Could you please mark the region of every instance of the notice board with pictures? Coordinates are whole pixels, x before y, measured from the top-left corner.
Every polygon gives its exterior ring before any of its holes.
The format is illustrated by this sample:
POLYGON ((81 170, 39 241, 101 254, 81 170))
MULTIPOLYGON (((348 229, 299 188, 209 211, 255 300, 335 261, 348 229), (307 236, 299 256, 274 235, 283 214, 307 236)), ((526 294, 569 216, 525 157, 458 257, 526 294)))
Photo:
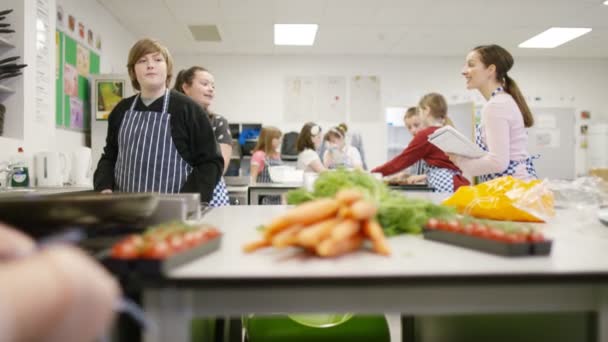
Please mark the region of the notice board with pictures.
POLYGON ((90 104, 91 98, 89 82, 89 76, 99 74, 100 68, 100 55, 84 42, 78 40, 69 35, 57 29, 56 35, 56 109, 55 119, 57 127, 81 131, 90 131, 90 104))

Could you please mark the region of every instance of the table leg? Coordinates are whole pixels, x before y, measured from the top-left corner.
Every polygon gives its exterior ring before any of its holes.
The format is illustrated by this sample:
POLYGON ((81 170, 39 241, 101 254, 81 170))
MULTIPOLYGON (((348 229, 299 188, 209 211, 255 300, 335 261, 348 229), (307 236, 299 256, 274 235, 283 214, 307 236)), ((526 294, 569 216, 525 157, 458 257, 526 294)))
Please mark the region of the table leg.
POLYGON ((154 329, 149 329, 143 333, 144 341, 149 342, 162 342, 166 341, 177 342, 191 342, 191 322, 193 318, 193 314, 191 309, 192 295, 191 291, 180 291, 173 289, 149 289, 144 292, 143 298, 144 306, 147 316, 154 325, 154 329))
POLYGON ((597 341, 603 342, 608 340, 608 289, 600 288, 598 294, 598 300, 597 323, 597 341))

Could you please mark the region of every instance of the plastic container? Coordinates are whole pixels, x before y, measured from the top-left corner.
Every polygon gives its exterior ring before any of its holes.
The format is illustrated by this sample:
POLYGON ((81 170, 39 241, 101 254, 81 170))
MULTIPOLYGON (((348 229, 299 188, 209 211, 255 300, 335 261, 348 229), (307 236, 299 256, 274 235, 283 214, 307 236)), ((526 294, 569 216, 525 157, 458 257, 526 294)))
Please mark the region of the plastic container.
POLYGON ((268 169, 270 178, 272 182, 279 183, 302 183, 304 180, 304 171, 295 169, 293 166, 283 165, 277 166, 269 166, 268 169))
POLYGON ((11 187, 29 187, 30 181, 27 158, 24 152, 22 147, 19 146, 17 154, 10 158, 10 162, 13 166, 14 171, 11 180, 11 187))

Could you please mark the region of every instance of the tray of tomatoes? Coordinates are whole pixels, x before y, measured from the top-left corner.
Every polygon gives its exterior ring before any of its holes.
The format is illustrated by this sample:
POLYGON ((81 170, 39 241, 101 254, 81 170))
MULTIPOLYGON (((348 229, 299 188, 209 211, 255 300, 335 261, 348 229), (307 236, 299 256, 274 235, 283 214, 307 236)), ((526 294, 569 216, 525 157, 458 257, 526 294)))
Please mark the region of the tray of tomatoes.
POLYGON ((115 243, 108 252, 103 262, 111 271, 120 274, 129 274, 134 272, 141 275, 151 275, 158 276, 163 275, 174 268, 217 250, 220 246, 222 234, 214 227, 206 225, 193 226, 178 222, 171 222, 150 227, 144 233, 129 235, 115 243))
POLYGON ((553 240, 545 238, 543 234, 529 225, 512 222, 502 222, 485 220, 455 219, 444 220, 431 218, 425 226, 423 232, 424 238, 440 242, 503 256, 517 256, 550 255, 553 240))

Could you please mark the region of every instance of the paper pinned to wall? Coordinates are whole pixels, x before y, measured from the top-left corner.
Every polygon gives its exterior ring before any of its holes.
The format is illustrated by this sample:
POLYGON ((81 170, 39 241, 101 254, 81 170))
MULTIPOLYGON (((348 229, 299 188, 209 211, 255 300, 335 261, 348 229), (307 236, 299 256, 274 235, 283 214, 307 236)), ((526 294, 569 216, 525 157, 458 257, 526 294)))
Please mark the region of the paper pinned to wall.
POLYGON ((350 117, 353 122, 380 121, 384 120, 380 98, 380 79, 376 76, 353 76, 350 81, 350 117))
POLYGON ((346 96, 346 77, 330 76, 328 77, 321 77, 317 78, 317 90, 315 100, 315 112, 318 113, 320 119, 324 121, 335 122, 341 122, 346 120, 346 106, 345 102, 346 96))
POLYGON ((284 117, 287 122, 297 122, 316 121, 319 115, 314 111, 315 83, 313 77, 287 77, 285 80, 285 94, 284 117))
POLYGON ((560 129, 537 129, 534 133, 534 142, 537 148, 560 148, 560 129))
POLYGON ((546 129, 555 129, 557 126, 557 119, 555 115, 545 114, 541 114, 543 115, 537 115, 535 119, 535 124, 537 128, 546 129))

